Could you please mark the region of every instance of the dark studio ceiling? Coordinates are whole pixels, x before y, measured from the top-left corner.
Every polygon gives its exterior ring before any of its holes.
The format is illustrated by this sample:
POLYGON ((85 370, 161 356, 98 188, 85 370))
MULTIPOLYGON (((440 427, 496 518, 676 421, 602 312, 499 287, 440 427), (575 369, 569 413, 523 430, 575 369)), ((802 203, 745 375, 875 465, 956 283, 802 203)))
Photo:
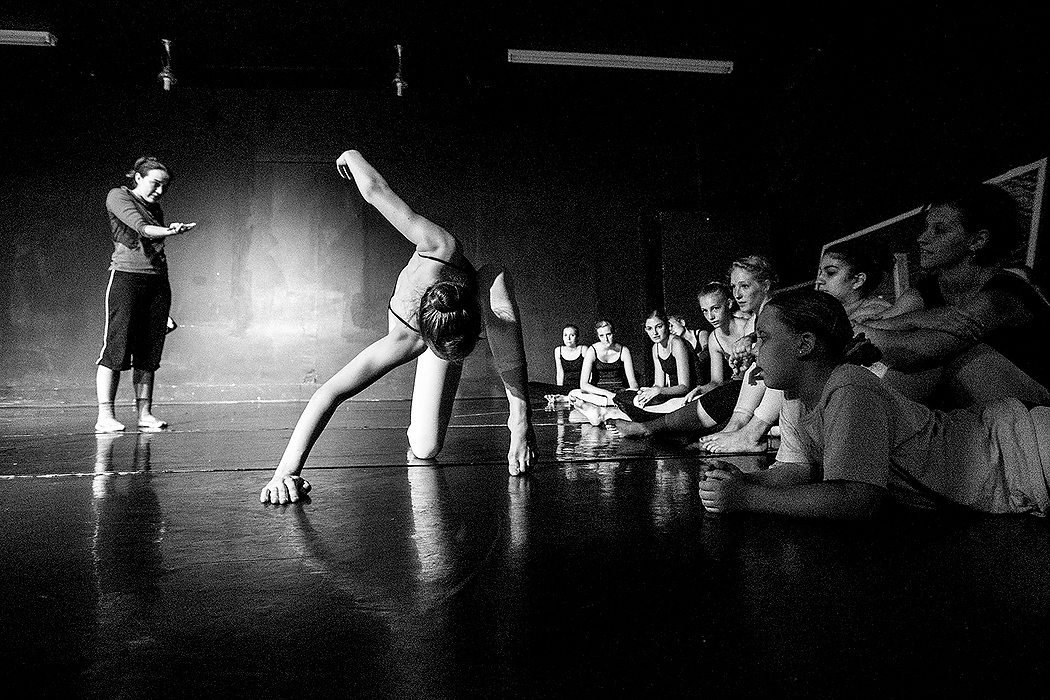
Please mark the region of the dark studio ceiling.
MULTIPOLYGON (((842 3, 827 5, 731 3, 634 3, 561 1, 523 2, 362 2, 190 0, 153 3, 38 0, 0 8, 0 28, 46 29, 59 37, 56 48, 0 47, 0 67, 7 85, 26 91, 97 85, 157 88, 163 53, 161 39, 171 39, 175 90, 204 88, 362 90, 393 96, 398 44, 402 45, 406 100, 449 99, 496 105, 509 96, 519 105, 555 105, 564 113, 589 100, 591 113, 687 110, 693 116, 677 125, 735 145, 721 147, 723 161, 732 160, 737 144, 761 139, 761 156, 739 166, 740 182, 765 167, 764 188, 789 202, 818 183, 827 201, 812 198, 812 208, 823 212, 830 201, 845 217, 870 215, 854 212, 841 202, 874 201, 881 187, 894 202, 900 196, 883 183, 905 171, 920 179, 930 152, 959 152, 955 159, 997 172, 1006 169, 979 152, 984 142, 1009 167, 1046 155, 1045 119, 1050 79, 1041 14, 1017 5, 842 3), (732 75, 715 75, 507 64, 507 49, 568 51, 733 61, 732 75), (1013 137, 1012 153, 988 134, 1013 137), (841 175, 864 173, 848 185, 841 175)), ((740 188, 731 182, 721 186, 727 197, 740 188)))
MULTIPOLYGON (((829 13, 792 3, 789 9, 745 3, 730 4, 692 3, 678 9, 661 9, 661 3, 559 2, 320 2, 316 0, 236 2, 197 0, 150 3, 42 0, 0 10, 0 27, 48 29, 60 39, 55 49, 0 49, 7 66, 31 51, 50 52, 25 59, 53 64, 63 77, 111 82, 154 82, 162 57, 161 39, 172 39, 173 70, 183 85, 209 86, 386 89, 397 68, 396 43, 404 46, 404 77, 415 92, 500 89, 523 73, 506 66, 506 50, 513 48, 732 60, 737 68, 732 76, 690 76, 678 85, 699 91, 720 81, 766 90, 790 88, 808 80, 827 81, 827 87, 864 78, 909 81, 946 73, 970 74, 1001 69, 1040 38, 1034 18, 1023 10, 969 11, 951 7, 893 9, 887 4, 847 7, 829 13)), ((621 71, 560 71, 575 83, 635 80, 621 71)))

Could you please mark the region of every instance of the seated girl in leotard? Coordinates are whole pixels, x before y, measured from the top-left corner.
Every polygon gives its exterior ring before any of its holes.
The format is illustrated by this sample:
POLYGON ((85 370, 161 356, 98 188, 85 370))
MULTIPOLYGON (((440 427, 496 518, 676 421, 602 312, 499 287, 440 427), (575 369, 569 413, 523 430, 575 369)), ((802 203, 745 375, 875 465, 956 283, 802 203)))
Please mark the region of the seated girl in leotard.
POLYGON ((652 413, 624 410, 631 420, 610 417, 610 424, 627 437, 647 437, 655 435, 690 436, 712 432, 735 421, 741 426, 748 420, 760 402, 765 389, 761 380, 753 377, 753 362, 751 358, 752 336, 754 316, 768 297, 776 281, 776 276, 771 264, 764 256, 752 255, 734 261, 730 268, 731 288, 740 313, 748 320, 744 336, 728 349, 728 360, 731 367, 738 367, 743 378, 731 381, 705 394, 675 411, 654 417, 652 413))
MULTIPOLYGON (((830 247, 823 254, 818 266, 816 289, 826 291, 841 302, 853 324, 886 314, 891 306, 889 302, 875 295, 875 291, 891 268, 894 261, 887 250, 856 241, 846 241, 830 247)), ((766 451, 765 437, 778 417, 783 401, 783 393, 767 387, 760 404, 749 421, 739 429, 722 431, 701 437, 694 446, 703 451, 714 453, 753 453, 766 451)), ((886 371, 880 362, 873 370, 878 374, 886 371)))
POLYGON ((602 406, 611 405, 617 391, 626 388, 638 390, 639 386, 635 374, 631 352, 628 348, 616 342, 612 323, 606 320, 600 320, 594 325, 599 341, 585 349, 579 389, 570 392, 570 396, 578 400, 574 403, 579 407, 582 402, 602 406))
MULTIPOLYGON (((625 390, 618 392, 615 398, 617 407, 629 403, 638 408, 660 405, 675 397, 683 397, 693 386, 695 373, 694 356, 688 345, 681 337, 670 334, 666 315, 661 310, 653 310, 645 323, 645 330, 653 342, 652 351, 652 359, 654 367, 654 381, 652 386, 641 388, 637 391, 625 390)), ((683 399, 676 403, 679 407, 684 402, 683 399)))
POLYGON ((855 333, 842 305, 828 294, 813 290, 797 290, 773 296, 758 320, 758 362, 768 386, 782 390, 789 398, 781 414, 781 444, 773 467, 748 475, 726 462, 709 462, 698 490, 707 511, 715 513, 744 510, 799 516, 854 517, 874 514, 887 495, 910 505, 996 513, 1027 513, 1044 516, 1050 504, 1046 486, 1050 477, 1050 407, 1028 408, 1017 399, 1004 399, 950 412, 932 410, 897 393, 868 370, 851 363, 870 364, 880 352, 855 333))
POLYGON ((260 501, 278 504, 297 501, 312 488, 300 475, 311 449, 339 405, 396 367, 416 359, 416 371, 408 439, 413 456, 423 459, 435 457, 442 447, 462 369, 462 361, 474 348, 483 324, 508 399, 510 442, 507 467, 513 475, 523 473, 532 464, 535 442, 531 422, 525 358, 519 318, 510 281, 502 269, 486 266, 476 272, 454 236, 412 210, 357 151, 345 151, 336 161, 339 174, 355 183, 367 203, 372 204, 416 249, 398 277, 388 308, 387 334, 367 347, 314 393, 297 423, 275 473, 260 493, 260 501))
POLYGON ((689 400, 706 393, 730 381, 733 373, 728 360, 731 348, 746 335, 749 318, 739 312, 728 286, 721 282, 713 281, 704 286, 698 294, 698 303, 705 318, 713 329, 707 340, 709 361, 708 368, 709 380, 690 391, 685 398, 689 400))
POLYGON ((558 401, 567 401, 571 390, 579 387, 581 370, 583 365, 584 348, 578 344, 579 332, 578 327, 573 324, 568 324, 563 328, 562 343, 554 349, 554 358, 556 377, 556 384, 533 381, 529 381, 530 393, 541 395, 551 404, 558 401))
POLYGON ((693 379, 694 388, 707 384, 710 380, 710 363, 708 346, 710 331, 706 329, 694 329, 689 327, 687 319, 681 315, 668 315, 669 333, 680 337, 687 342, 694 356, 694 365, 696 373, 693 379))

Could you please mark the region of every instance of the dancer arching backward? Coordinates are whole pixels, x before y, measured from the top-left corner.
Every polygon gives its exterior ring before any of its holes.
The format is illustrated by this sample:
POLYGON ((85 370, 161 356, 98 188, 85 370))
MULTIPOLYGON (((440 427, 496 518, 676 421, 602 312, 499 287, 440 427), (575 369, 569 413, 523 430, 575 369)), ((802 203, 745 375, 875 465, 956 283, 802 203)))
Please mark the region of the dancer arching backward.
MULTIPOLYGON (((874 294, 893 264, 892 256, 884 249, 853 241, 847 241, 828 248, 822 256, 818 266, 815 288, 828 292, 842 303, 853 325, 888 313, 892 305, 874 294)), ((701 450, 720 454, 765 452, 764 438, 778 417, 784 399, 783 392, 768 387, 751 419, 742 427, 735 430, 728 429, 699 438, 695 446, 701 450)), ((871 369, 881 376, 886 367, 878 363, 871 369)))
POLYGON ((104 342, 97 362, 96 381, 98 412, 95 433, 116 433, 126 427, 115 418, 114 405, 121 372, 133 368, 133 381, 137 411, 137 425, 141 430, 154 431, 164 429, 168 424, 151 413, 155 372, 159 367, 166 334, 171 300, 167 261, 164 249, 167 237, 184 233, 195 227, 196 223, 173 223, 166 225, 159 203, 170 181, 169 169, 154 157, 140 157, 127 175, 132 181, 133 187, 114 188, 107 194, 106 207, 114 244, 109 282, 106 292, 106 318, 104 342))
POLYGON ((486 266, 476 272, 454 236, 415 212, 393 192, 380 174, 357 151, 349 150, 336 160, 340 175, 355 182, 366 202, 372 205, 417 248, 399 275, 388 307, 388 333, 362 351, 314 393, 297 424, 274 475, 259 495, 262 502, 279 503, 295 502, 312 488, 300 475, 310 451, 339 404, 363 390, 392 369, 415 359, 416 371, 408 439, 414 457, 434 458, 442 447, 462 369, 462 361, 473 350, 483 323, 510 406, 508 464, 511 475, 526 471, 533 461, 535 440, 531 425, 526 366, 519 318, 510 281, 504 271, 486 266))
MULTIPOLYGON (((654 368, 654 381, 652 386, 640 388, 636 391, 628 389, 618 392, 614 400, 618 406, 629 403, 639 408, 659 405, 674 397, 682 397, 690 391, 694 384, 695 368, 694 354, 686 341, 680 337, 670 333, 670 323, 662 310, 653 310, 645 321, 645 331, 653 342, 651 354, 654 368)), ((684 399, 678 402, 679 407, 684 399)))
POLYGON ((632 354, 628 348, 615 341, 614 329, 612 323, 606 320, 599 320, 595 325, 598 341, 586 349, 580 377, 580 388, 569 393, 575 400, 574 405, 588 404, 603 406, 611 405, 617 391, 626 388, 637 390, 639 387, 634 370, 632 354))
POLYGON ((747 475, 725 462, 710 463, 698 490, 708 512, 745 510, 804 516, 853 517, 873 514, 887 494, 911 505, 970 509, 990 513, 1027 513, 1044 516, 1050 504, 1046 488, 1050 474, 1050 408, 1027 409, 1018 399, 1005 399, 950 412, 934 411, 897 393, 873 373, 850 362, 867 365, 878 358, 879 350, 855 334, 841 304, 825 292, 799 289, 773 296, 758 318, 758 364, 769 387, 780 389, 793 398, 786 402, 781 416, 782 442, 773 467, 747 475))
POLYGON ((673 412, 653 417, 652 413, 621 407, 631 420, 610 417, 609 422, 627 437, 644 437, 667 434, 685 436, 708 433, 727 425, 734 428, 742 427, 760 404, 765 387, 761 380, 755 377, 751 349, 753 342, 754 317, 769 296, 776 282, 776 275, 769 261, 761 255, 751 255, 733 262, 730 268, 730 277, 733 294, 741 314, 748 319, 747 334, 729 349, 728 360, 735 373, 742 374, 743 378, 724 384, 673 412))

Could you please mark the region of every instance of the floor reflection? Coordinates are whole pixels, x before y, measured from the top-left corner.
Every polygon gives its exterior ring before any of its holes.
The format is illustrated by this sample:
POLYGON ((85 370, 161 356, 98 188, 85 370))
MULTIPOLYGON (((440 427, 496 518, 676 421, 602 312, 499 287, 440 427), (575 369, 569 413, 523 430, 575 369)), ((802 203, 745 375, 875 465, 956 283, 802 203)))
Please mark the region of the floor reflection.
POLYGON ((654 487, 650 504, 650 510, 654 525, 658 528, 665 528, 669 526, 684 513, 690 512, 698 499, 697 481, 694 470, 680 463, 658 458, 655 462, 654 477, 654 487))
POLYGON ((150 466, 151 434, 140 433, 136 435, 97 435, 92 488, 95 525, 91 546, 97 595, 96 615, 97 619, 96 638, 89 648, 94 657, 86 676, 89 687, 105 696, 118 697, 123 687, 150 688, 150 660, 157 654, 160 586, 163 569, 161 547, 165 534, 165 521, 152 481, 150 466), (115 456, 118 443, 135 440, 131 456, 115 456))

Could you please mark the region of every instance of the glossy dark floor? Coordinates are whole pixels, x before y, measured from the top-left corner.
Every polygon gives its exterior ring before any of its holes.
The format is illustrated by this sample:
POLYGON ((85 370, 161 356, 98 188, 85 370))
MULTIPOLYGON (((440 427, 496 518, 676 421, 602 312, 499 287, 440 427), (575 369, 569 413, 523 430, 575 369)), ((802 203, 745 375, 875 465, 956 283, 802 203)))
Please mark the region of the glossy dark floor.
MULTIPOLYGON (((1050 528, 1044 520, 892 511, 866 523, 818 522, 769 517, 705 515, 696 491, 697 463, 676 445, 629 442, 604 429, 572 423, 564 410, 536 412, 541 464, 528 479, 506 476, 505 408, 495 401, 460 401, 440 465, 405 465, 406 403, 353 403, 340 410, 316 448, 307 473, 315 488, 310 502, 288 507, 262 506, 257 497, 287 439, 302 404, 176 405, 157 409, 175 428, 160 434, 93 435, 92 408, 1 408, 2 652, 10 687, 28 683, 18 696, 123 698, 264 697, 460 698, 465 697, 847 697, 973 696, 988 688, 992 697, 1045 692, 1050 672, 1050 528)), ((766 456, 733 458, 744 469, 760 468, 766 456)))

